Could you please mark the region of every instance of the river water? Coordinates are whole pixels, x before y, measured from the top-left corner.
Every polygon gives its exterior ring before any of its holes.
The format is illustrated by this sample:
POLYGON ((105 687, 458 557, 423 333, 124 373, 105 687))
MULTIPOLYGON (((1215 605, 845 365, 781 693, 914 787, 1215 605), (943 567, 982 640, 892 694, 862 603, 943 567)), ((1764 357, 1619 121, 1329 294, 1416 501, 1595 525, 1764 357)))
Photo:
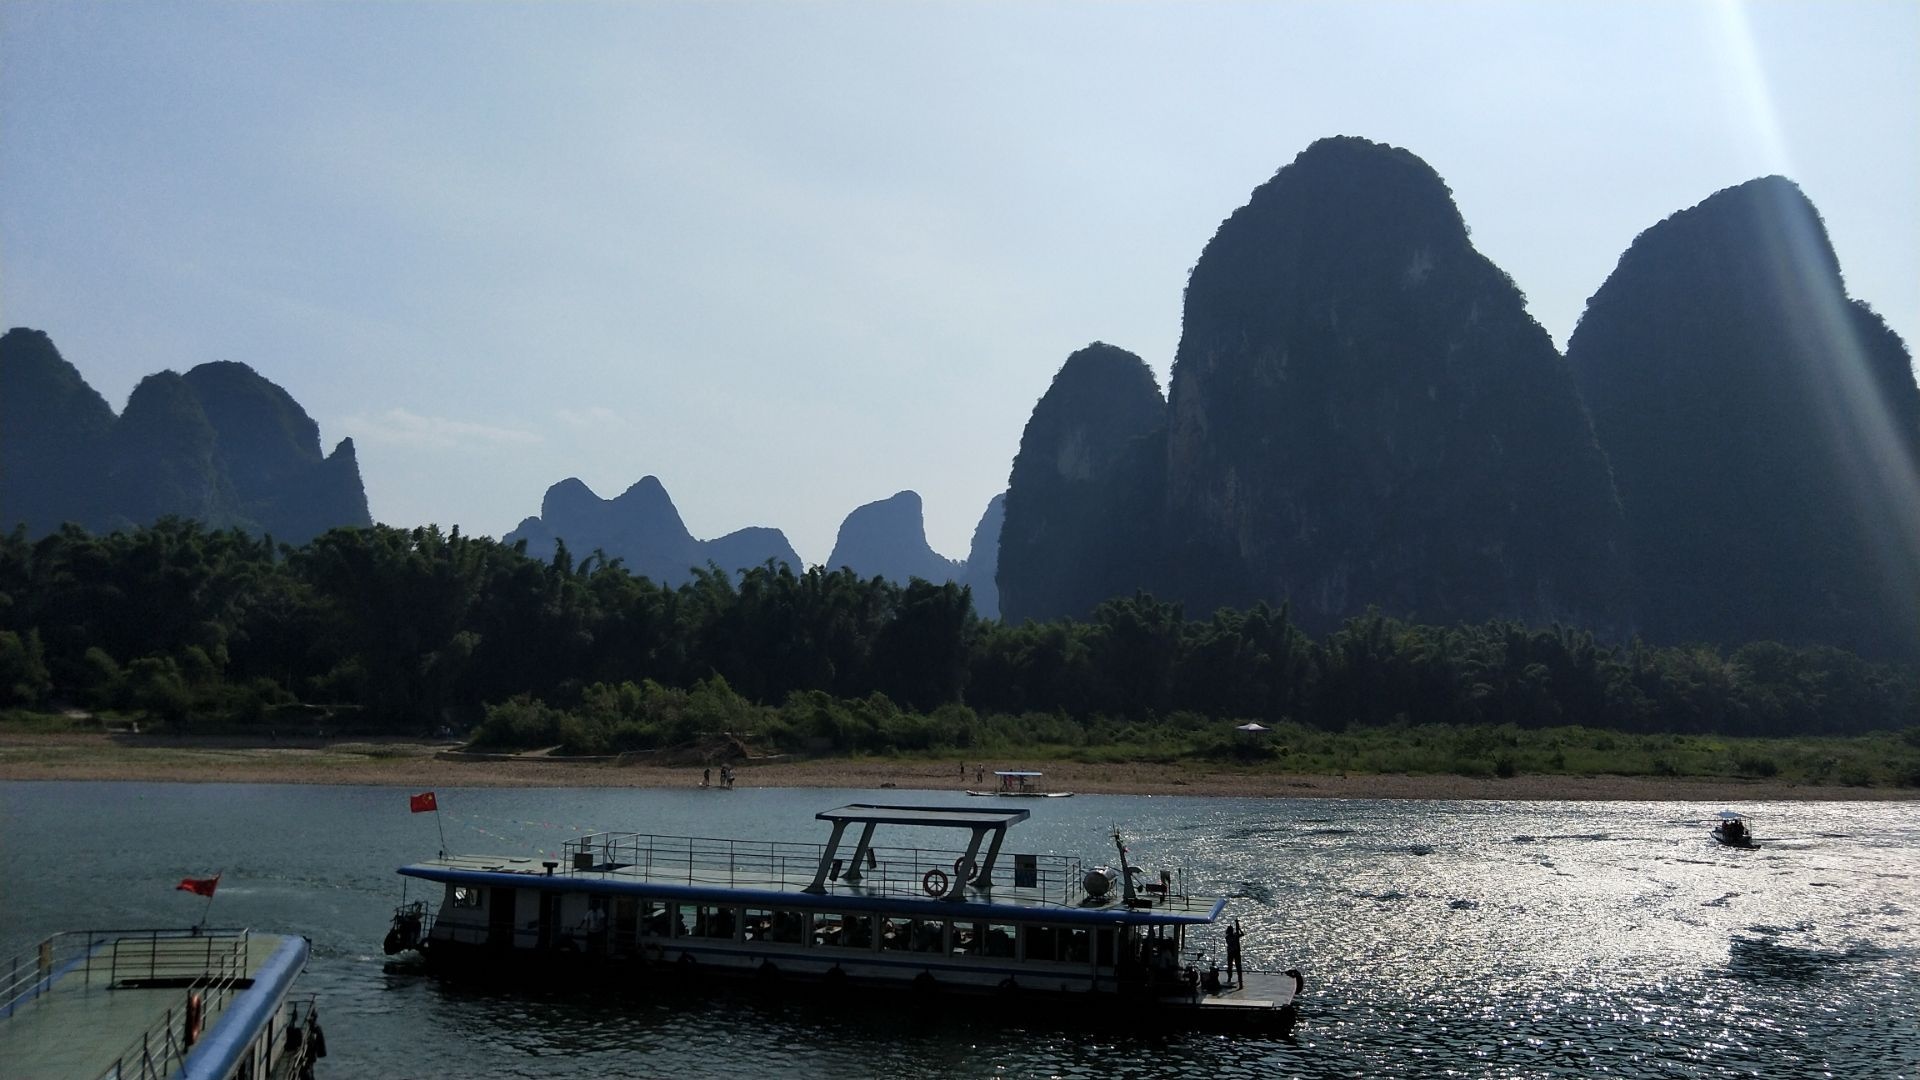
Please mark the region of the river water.
MULTIPOLYGON (((1116 827, 1149 870, 1183 865, 1201 889, 1222 892, 1245 929, 1248 968, 1301 968, 1310 981, 1291 1040, 1080 1032, 1046 1025, 985 1029, 979 1021, 811 1000, 482 989, 445 983, 382 956, 380 944, 403 885, 394 868, 440 850, 434 814, 409 814, 406 791, 386 787, 121 783, 3 783, 0 795, 0 963, 62 928, 175 926, 196 921, 207 901, 173 889, 180 877, 223 873, 209 922, 308 935, 315 949, 304 987, 318 993, 330 1051, 323 1077, 412 1077, 805 1076, 1327 1077, 1392 1076, 1551 1077, 1920 1077, 1920 803, 1742 804, 1762 844, 1753 851, 1719 848, 1706 832, 1719 804, 1410 802, 1086 796, 1021 802, 1034 816, 1011 832, 1007 850, 1081 856, 1089 865, 1110 861, 1116 827)), ((971 802, 940 791, 440 789, 446 846, 465 853, 552 854, 578 832, 607 830, 821 842, 817 811, 857 801, 934 805, 971 802)))

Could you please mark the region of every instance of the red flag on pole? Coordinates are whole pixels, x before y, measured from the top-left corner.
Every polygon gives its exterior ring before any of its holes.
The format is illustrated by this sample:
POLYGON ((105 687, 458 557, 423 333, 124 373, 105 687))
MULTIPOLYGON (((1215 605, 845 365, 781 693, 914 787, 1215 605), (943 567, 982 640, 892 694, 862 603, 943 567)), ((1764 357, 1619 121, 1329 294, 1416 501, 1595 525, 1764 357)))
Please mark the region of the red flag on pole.
POLYGON ((221 876, 216 874, 213 878, 183 878, 176 887, 176 891, 187 891, 202 896, 211 898, 214 894, 221 876))
POLYGON ((435 792, 429 791, 424 793, 412 795, 410 799, 410 810, 414 813, 437 811, 435 792))

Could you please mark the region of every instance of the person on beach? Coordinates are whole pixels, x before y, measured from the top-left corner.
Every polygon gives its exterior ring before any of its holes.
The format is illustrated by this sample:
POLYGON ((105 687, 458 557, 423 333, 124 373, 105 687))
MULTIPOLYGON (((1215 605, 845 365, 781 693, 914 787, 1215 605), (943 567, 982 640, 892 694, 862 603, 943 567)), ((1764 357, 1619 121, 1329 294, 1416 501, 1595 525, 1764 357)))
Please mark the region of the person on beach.
POLYGON ((709 787, 711 782, 711 769, 707 768, 703 770, 703 778, 700 786, 704 788, 709 787))
POLYGON ((1226 979, 1237 987, 1244 987, 1244 971, 1241 951, 1242 931, 1236 918, 1225 932, 1227 955, 1226 979))

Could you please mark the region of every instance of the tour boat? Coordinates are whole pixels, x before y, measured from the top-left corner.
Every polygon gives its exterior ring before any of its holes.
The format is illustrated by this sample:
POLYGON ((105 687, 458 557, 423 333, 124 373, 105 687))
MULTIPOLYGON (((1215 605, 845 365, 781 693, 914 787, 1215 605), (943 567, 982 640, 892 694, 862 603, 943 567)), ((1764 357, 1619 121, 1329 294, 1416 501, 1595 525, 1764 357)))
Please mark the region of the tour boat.
POLYGON ((768 988, 908 990, 919 998, 1019 1005, 1023 1014, 1050 1018, 1083 1015, 1085 1005, 1128 1023, 1162 1020, 1181 1026, 1287 1031, 1295 1020, 1294 997, 1304 984, 1298 972, 1247 972, 1240 986, 1223 985, 1216 967, 1202 971, 1188 934, 1219 920, 1226 898, 1188 895, 1184 871, 1143 875, 1116 832, 1117 866, 1084 867, 1076 858, 1004 851, 1009 827, 1030 817, 1028 810, 852 804, 815 815, 832 827, 826 845, 599 832, 568 841, 558 860, 446 855, 400 868, 399 874, 443 886, 437 905, 403 899, 385 943, 388 954, 418 950, 429 969, 488 974, 548 971, 576 981, 600 972, 626 986, 682 986, 728 976, 768 988), (874 844, 881 826, 920 838, 935 830, 961 830, 970 837, 962 851, 874 844))
POLYGON ((1742 816, 1730 811, 1724 811, 1719 815, 1721 820, 1712 830, 1713 837, 1724 845, 1738 847, 1753 847, 1755 844, 1749 827, 1742 816))
POLYGON ((307 965, 310 944, 302 937, 196 927, 176 930, 94 930, 65 932, 41 941, 32 954, 14 959, 0 980, 0 1077, 225 1080, 236 1076, 267 1080, 308 1080, 326 1047, 312 996, 296 996, 295 984, 307 965))
POLYGON ((1009 770, 996 770, 994 774, 998 779, 998 787, 994 790, 968 790, 970 796, 1034 797, 1056 798, 1073 796, 1073 792, 1047 791, 1040 788, 1037 784, 1044 774, 1037 771, 1009 770))

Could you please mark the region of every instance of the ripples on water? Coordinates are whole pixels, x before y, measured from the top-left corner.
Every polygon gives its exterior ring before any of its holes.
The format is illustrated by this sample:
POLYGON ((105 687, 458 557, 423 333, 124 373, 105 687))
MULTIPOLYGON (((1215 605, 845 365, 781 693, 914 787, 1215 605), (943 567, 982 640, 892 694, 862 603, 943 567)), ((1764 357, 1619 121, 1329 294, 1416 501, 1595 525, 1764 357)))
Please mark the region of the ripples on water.
MULTIPOLYGON (((1353 1076, 1913 1076, 1920 1072, 1919 994, 1912 912, 1920 903, 1913 804, 1783 804, 1747 806, 1762 842, 1756 850, 1719 849, 1705 832, 1716 806, 1663 803, 1468 803, 1093 797, 1036 801, 1010 847, 1109 862, 1115 826, 1150 869, 1182 864, 1246 926, 1249 968, 1301 968, 1310 979, 1301 1023, 1291 1042, 1022 1028, 820 1001, 627 993, 508 992, 439 982, 382 956, 378 946, 402 884, 392 869, 439 848, 431 818, 407 814, 402 790, 355 787, 19 783, 0 785, 6 888, 0 890, 0 936, 10 956, 46 933, 76 925, 146 926, 196 920, 199 900, 171 890, 178 877, 225 870, 211 921, 306 933, 316 944, 307 985, 320 994, 332 1052, 325 1076, 470 1077, 732 1076, 748 1070, 784 1076, 1342 1077, 1353 1076)), ((458 851, 552 852, 578 831, 622 829, 819 842, 813 812, 852 801, 951 803, 951 794, 905 791, 441 790, 449 844, 458 851)))

